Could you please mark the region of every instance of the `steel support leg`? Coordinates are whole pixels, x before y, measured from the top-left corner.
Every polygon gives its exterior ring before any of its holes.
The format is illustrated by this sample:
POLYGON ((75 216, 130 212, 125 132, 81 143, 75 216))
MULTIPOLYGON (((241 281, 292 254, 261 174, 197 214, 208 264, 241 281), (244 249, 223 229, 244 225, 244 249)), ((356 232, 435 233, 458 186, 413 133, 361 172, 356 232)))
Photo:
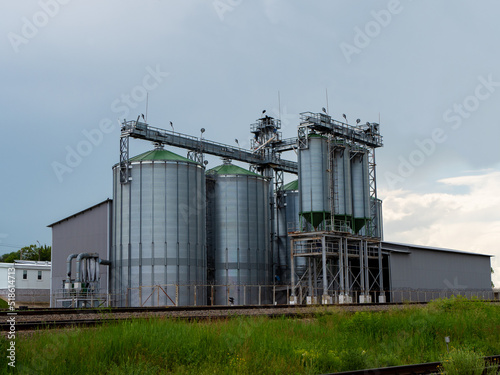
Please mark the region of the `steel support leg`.
POLYGON ((378 246, 378 256, 379 276, 379 284, 380 288, 379 303, 385 303, 386 299, 384 290, 383 275, 383 268, 382 257, 381 244, 379 241, 378 246))
POLYGON ((360 239, 359 250, 359 269, 361 292, 359 298, 359 302, 361 303, 365 303, 365 290, 364 259, 364 241, 360 239))
POLYGON ((328 304, 329 302, 328 289, 328 279, 327 268, 326 247, 326 237, 322 235, 322 262, 323 284, 323 290, 322 303, 324 304, 328 304))

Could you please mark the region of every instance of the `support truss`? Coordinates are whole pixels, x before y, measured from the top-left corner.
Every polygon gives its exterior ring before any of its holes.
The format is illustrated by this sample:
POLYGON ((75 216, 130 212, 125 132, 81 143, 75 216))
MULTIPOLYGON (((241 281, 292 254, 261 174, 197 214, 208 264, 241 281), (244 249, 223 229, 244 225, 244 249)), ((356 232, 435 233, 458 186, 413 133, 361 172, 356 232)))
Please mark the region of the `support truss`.
POLYGON ((312 297, 308 301, 312 300, 318 303, 348 303, 357 302, 364 303, 373 301, 384 294, 381 245, 376 239, 352 235, 348 235, 331 232, 309 232, 290 234, 291 238, 292 276, 292 285, 291 302, 296 303, 305 303, 305 297, 312 297), (298 258, 305 258, 307 266, 302 274, 297 274, 295 267, 298 258))

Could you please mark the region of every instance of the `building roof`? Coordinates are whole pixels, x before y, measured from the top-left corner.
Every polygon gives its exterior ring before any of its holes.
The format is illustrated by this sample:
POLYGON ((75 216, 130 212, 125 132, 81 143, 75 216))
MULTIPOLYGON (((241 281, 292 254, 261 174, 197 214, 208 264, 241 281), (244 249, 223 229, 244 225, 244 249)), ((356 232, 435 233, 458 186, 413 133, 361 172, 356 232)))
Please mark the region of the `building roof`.
POLYGON ((46 226, 49 227, 49 228, 61 223, 64 221, 68 220, 86 212, 90 211, 104 204, 107 204, 113 201, 109 198, 95 205, 78 212, 60 220, 46 226))
POLYGON ((287 191, 291 191, 298 190, 298 180, 294 180, 294 181, 288 183, 283 186, 282 190, 287 191))
POLYGON ((405 253, 411 253, 412 250, 422 250, 443 252, 460 253, 458 254, 481 256, 492 257, 492 255, 477 253, 451 249, 435 247, 425 246, 413 244, 409 244, 383 241, 382 244, 382 249, 389 251, 405 253))
POLYGON ((237 166, 233 164, 223 164, 209 170, 207 173, 211 174, 224 175, 247 175, 261 177, 263 176, 245 169, 241 167, 237 166))
POLYGON ((3 263, 5 262, 0 263, 0 268, 10 268, 13 266, 17 269, 33 269, 50 270, 51 266, 51 262, 49 261, 39 261, 19 260, 15 260, 14 263, 3 263))
POLYGON ((185 162, 196 163, 194 161, 186 158, 167 150, 158 149, 148 151, 136 156, 129 159, 130 162, 143 161, 181 161, 185 162))

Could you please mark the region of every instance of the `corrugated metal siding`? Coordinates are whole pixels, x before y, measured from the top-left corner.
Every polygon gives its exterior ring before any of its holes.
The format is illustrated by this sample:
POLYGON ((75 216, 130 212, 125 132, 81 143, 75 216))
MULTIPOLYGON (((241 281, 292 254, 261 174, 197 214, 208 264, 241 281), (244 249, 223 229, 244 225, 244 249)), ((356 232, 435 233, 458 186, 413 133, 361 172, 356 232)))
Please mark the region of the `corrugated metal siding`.
POLYGON ((448 252, 444 252, 420 249, 410 248, 410 254, 391 252, 390 257, 391 289, 420 289, 439 290, 443 289, 470 290, 486 290, 491 289, 490 258, 485 256, 471 255, 448 252))
POLYGON ((277 239, 277 245, 274 249, 275 252, 274 259, 275 264, 280 268, 281 274, 282 282, 288 283, 290 279, 290 265, 291 261, 290 256, 290 251, 289 238, 287 232, 288 222, 297 222, 299 218, 298 213, 298 191, 286 191, 283 196, 284 206, 278 208, 277 217, 277 227, 279 235, 277 239))
POLYGON ((334 215, 352 216, 353 211, 352 202, 351 171, 350 164, 350 148, 346 144, 345 148, 336 149, 334 155, 334 168, 333 172, 335 196, 334 203, 334 215))
MULTIPOLYGON (((173 298, 176 292, 174 284, 180 284, 178 300, 179 305, 194 305, 194 284, 202 285, 206 283, 205 200, 205 187, 204 168, 196 163, 173 160, 132 162, 131 172, 132 180, 128 185, 119 184, 119 167, 114 167, 114 179, 115 215, 114 219, 115 235, 112 254, 113 269, 112 292, 118 296, 117 306, 127 305, 127 295, 129 306, 152 305, 168 305, 173 304, 163 292, 154 293, 148 300, 148 294, 152 292, 154 286, 170 284, 166 292, 173 298)), ((206 304, 205 289, 199 288, 196 295, 196 304, 206 304)))
MULTIPOLYGON (((299 150, 299 175, 300 213, 305 215, 307 219, 313 221, 310 213, 318 213, 329 212, 328 195, 328 187, 329 187, 327 170, 328 168, 328 148, 327 139, 323 137, 310 137, 308 141, 308 149, 303 149, 299 150)), ((317 226, 319 223, 314 222, 313 225, 317 226)))
POLYGON ((359 153, 359 151, 351 158, 352 191, 353 190, 352 196, 353 202, 353 214, 355 218, 370 218, 370 199, 368 179, 368 162, 366 153, 359 153))
MULTIPOLYGON (((268 191, 269 187, 268 181, 261 177, 244 174, 245 175, 214 175, 215 183, 213 198, 214 216, 214 240, 215 285, 257 285, 261 284, 269 285, 270 280, 269 205, 268 191)), ((229 295, 235 299, 235 304, 243 304, 243 299, 246 298, 246 304, 258 304, 258 296, 253 289, 245 296, 242 289, 229 295)), ((227 300, 226 288, 217 287, 216 289, 215 304, 225 304, 227 300)))
MULTIPOLYGON (((278 210, 277 219, 277 223, 279 230, 279 237, 277 243, 275 261, 282 271, 282 283, 289 283, 291 279, 291 252, 290 239, 288 235, 288 224, 297 225, 299 218, 299 191, 285 191, 284 200, 285 205, 278 210)), ((305 270, 306 259, 303 257, 299 257, 295 259, 295 270, 298 275, 302 275, 305 270)))
MULTIPOLYGON (((68 219, 58 222, 52 226, 52 270, 51 293, 55 293, 63 288, 63 281, 66 277, 66 260, 68 256, 73 253, 93 252, 98 253, 102 259, 108 259, 108 248, 110 244, 109 224, 112 202, 107 200, 101 204, 68 219)), ((100 266, 100 285, 103 292, 107 292, 108 282, 108 266, 100 266)), ((73 276, 75 271, 75 263, 73 260, 73 276)), ((51 301, 51 306, 55 306, 55 301, 51 301)))

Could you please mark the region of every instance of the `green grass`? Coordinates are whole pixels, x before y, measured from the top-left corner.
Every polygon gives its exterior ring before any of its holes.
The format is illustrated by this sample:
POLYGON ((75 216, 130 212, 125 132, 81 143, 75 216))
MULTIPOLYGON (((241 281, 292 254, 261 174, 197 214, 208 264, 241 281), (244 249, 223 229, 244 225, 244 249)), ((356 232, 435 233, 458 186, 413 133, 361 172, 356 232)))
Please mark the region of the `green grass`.
POLYGON ((450 353, 443 357, 441 373, 448 375, 482 375, 485 368, 485 362, 480 353, 466 348, 461 349, 452 349, 450 353))
MULTIPOLYGON (((27 338, 18 337, 16 342, 17 368, 12 372, 23 374, 194 374, 313 374, 396 365, 438 361, 446 355, 445 335, 451 337, 451 350, 466 347, 469 351, 489 355, 500 354, 500 305, 455 299, 434 302, 423 308, 408 307, 404 309, 374 313, 364 312, 349 314, 332 307, 318 309, 317 318, 304 320, 255 318, 237 318, 225 321, 190 323, 171 320, 139 320, 109 325, 93 329, 77 329, 58 333, 42 332, 27 338)), ((0 358, 0 373, 7 367, 6 358, 0 358)), ((8 343, 1 341, 0 351, 6 353, 8 343)))
POLYGON ((0 309, 5 309, 9 307, 8 303, 6 303, 8 302, 0 298, 0 309))

